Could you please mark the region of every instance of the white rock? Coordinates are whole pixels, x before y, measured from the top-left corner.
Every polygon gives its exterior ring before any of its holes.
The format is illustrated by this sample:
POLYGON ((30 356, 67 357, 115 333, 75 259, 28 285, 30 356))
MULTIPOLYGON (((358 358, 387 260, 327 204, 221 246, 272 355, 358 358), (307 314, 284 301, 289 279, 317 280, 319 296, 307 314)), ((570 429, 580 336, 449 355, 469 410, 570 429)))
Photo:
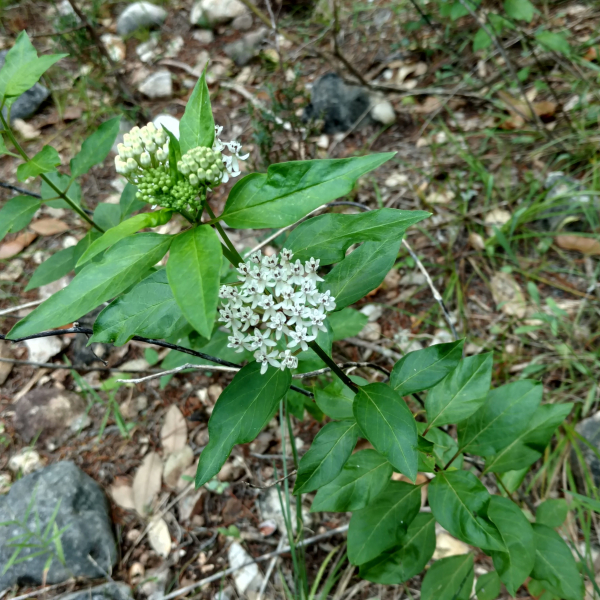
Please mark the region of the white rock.
POLYGON ((146 63, 151 63, 158 54, 158 39, 154 36, 149 38, 146 42, 140 43, 136 48, 136 53, 141 62, 146 63))
POLYGON ((168 114, 162 114, 154 118, 153 122, 157 129, 161 129, 163 126, 167 129, 179 140, 180 134, 180 123, 178 119, 168 114))
POLYGON ((62 245, 64 249, 77 245, 78 241, 78 239, 74 236, 66 235, 62 240, 62 245))
POLYGON ((184 40, 182 36, 177 36, 170 40, 167 45, 164 54, 165 58, 175 58, 183 48, 185 44, 184 40))
POLYGON ((165 462, 163 472, 163 480, 166 485, 172 488, 176 487, 181 477, 181 476, 194 460, 193 450, 188 446, 184 446, 184 448, 173 453, 168 456, 165 462))
POLYGON ((322 149, 328 149, 330 144, 330 139, 328 135, 327 134, 324 134, 320 135, 317 141, 317 146, 322 149))
POLYGON ((469 551, 469 547, 461 541, 455 538, 446 532, 441 530, 437 535, 436 540, 436 548, 433 557, 435 561, 443 558, 465 554, 469 551))
POLYGON ((12 260, 4 271, 0 272, 0 281, 7 281, 16 282, 20 278, 23 273, 24 269, 24 260, 16 258, 12 260))
POLYGON ((62 343, 59 337, 45 337, 36 339, 26 340, 25 343, 29 352, 28 356, 30 361, 44 363, 57 354, 62 350, 62 343))
POLYGON ((78 22, 81 22, 68 0, 63 0, 56 5, 57 12, 59 16, 64 17, 70 17, 74 19, 78 22))
POLYGON ((131 33, 142 27, 148 27, 154 25, 162 25, 166 18, 167 12, 162 8, 146 1, 136 2, 128 6, 119 16, 117 22, 117 33, 120 35, 126 35, 131 33))
POLYGON ((124 363, 118 367, 123 370, 126 371, 143 371, 149 368, 149 363, 143 358, 139 358, 137 359, 133 359, 124 363))
POLYGON ((412 271, 402 276, 399 282, 399 286, 404 286, 415 285, 419 286, 425 284, 426 280, 425 276, 419 271, 412 271))
POLYGON ((495 234, 495 228, 499 229, 510 220, 512 216, 510 212, 504 209, 500 208, 494 208, 488 213, 486 215, 484 219, 487 234, 491 237, 495 234))
MULTIPOLYGON (((259 499, 259 509, 263 520, 273 520, 277 525, 279 531, 286 531, 286 521, 282 509, 277 489, 273 487, 268 489, 263 497, 259 499)), ((302 519, 306 527, 310 527, 312 523, 312 515, 303 506, 302 511, 302 519)), ((291 520, 293 531, 296 532, 296 506, 293 502, 290 507, 291 511, 291 520)))
POLYGON ((228 22, 246 13, 248 9, 238 0, 201 0, 195 3, 192 9, 190 17, 190 21, 192 25, 199 25, 211 27, 228 22))
POLYGON ((193 39, 197 41, 202 44, 208 45, 214 41, 214 34, 211 30, 204 29, 196 31, 192 34, 193 39))
POLYGON ((40 300, 46 300, 54 294, 68 286, 71 281, 72 277, 65 275, 60 279, 45 285, 39 287, 38 293, 40 300))
POLYGON ((253 22, 252 15, 248 13, 245 13, 233 19, 231 26, 233 29, 241 31, 248 31, 253 27, 253 22))
POLYGON ((371 117, 376 121, 385 125, 390 125, 394 123, 396 119, 395 111, 392 105, 389 101, 380 101, 375 104, 371 109, 371 117))
POLYGON ((104 33, 100 38, 110 57, 115 62, 120 63, 126 58, 126 48, 122 39, 118 36, 108 33, 104 33))
POLYGON ((232 542, 228 549, 228 560, 231 568, 236 569, 232 576, 233 577, 235 586, 240 596, 245 597, 248 591, 259 591, 262 581, 262 577, 259 571, 257 564, 251 564, 243 568, 239 568, 244 564, 252 561, 252 557, 248 554, 240 544, 236 542, 232 542))
POLYGON ((157 71, 144 80, 138 87, 139 91, 151 99, 160 98, 167 98, 172 96, 172 75, 170 71, 166 69, 162 69, 157 71))
POLYGON ((364 340, 373 342, 378 341, 381 337, 382 330, 381 329, 381 325, 377 322, 368 322, 361 331, 358 335, 359 338, 364 340))
POLYGON ((8 469, 14 473, 20 473, 23 475, 29 474, 39 469, 43 466, 40 456, 35 450, 29 447, 25 447, 16 454, 8 461, 8 469))
POLYGON ((9 473, 1 473, 0 471, 0 495, 7 493, 10 490, 12 479, 9 473))
POLYGON ((374 304, 370 304, 363 307, 360 311, 361 313, 368 317, 368 321, 371 322, 377 321, 383 314, 383 309, 380 305, 374 304))
POLYGON ((398 172, 394 172, 384 181, 384 185, 388 187, 396 187, 407 184, 409 180, 408 176, 406 174, 398 172))

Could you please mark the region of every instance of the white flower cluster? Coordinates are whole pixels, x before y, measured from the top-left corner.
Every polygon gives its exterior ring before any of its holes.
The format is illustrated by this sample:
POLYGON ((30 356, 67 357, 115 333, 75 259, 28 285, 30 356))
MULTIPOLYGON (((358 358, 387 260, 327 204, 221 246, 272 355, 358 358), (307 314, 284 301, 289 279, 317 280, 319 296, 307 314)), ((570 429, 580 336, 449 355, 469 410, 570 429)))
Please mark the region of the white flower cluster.
POLYGON ((124 175, 130 180, 135 181, 136 177, 142 175, 145 170, 152 168, 166 168, 168 161, 168 137, 164 129, 157 129, 152 122, 141 128, 135 126, 123 137, 124 141, 118 145, 118 155, 115 159, 115 169, 117 173, 124 175))
POLYGON ((321 293, 317 290, 317 282, 324 280, 316 274, 320 261, 313 258, 303 264, 298 260, 292 263, 293 253, 284 248, 279 255, 263 256, 259 253, 253 254, 247 262, 238 265, 238 284, 221 286, 219 296, 223 299, 219 321, 232 330, 228 346, 239 352, 244 350, 253 351, 256 361, 261 363, 261 373, 265 373, 269 365, 282 369, 295 369, 298 365, 297 352, 308 349, 308 342, 315 340, 319 330, 328 331, 324 324, 327 313, 335 309, 335 299, 329 292, 321 293), (286 346, 286 350, 280 350, 277 343, 283 336, 286 346), (263 330, 259 329, 261 323, 267 327, 263 330), (273 331, 275 339, 268 339, 273 331))
POLYGON ((241 156, 241 151, 242 147, 240 143, 236 141, 226 142, 222 142, 219 137, 223 129, 223 126, 215 125, 215 137, 212 149, 215 152, 223 152, 226 148, 231 154, 231 156, 222 155, 222 158, 225 169, 223 172, 221 181, 225 183, 229 180, 229 177, 238 177, 241 173, 239 166, 239 160, 245 160, 249 157, 249 153, 241 156))

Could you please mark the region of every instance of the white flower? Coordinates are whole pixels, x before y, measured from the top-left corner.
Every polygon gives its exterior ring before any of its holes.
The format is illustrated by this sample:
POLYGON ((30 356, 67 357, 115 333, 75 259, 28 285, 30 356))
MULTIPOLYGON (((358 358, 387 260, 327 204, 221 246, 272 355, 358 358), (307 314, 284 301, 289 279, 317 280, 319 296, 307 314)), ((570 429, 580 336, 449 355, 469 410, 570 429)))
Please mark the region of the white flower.
POLYGON ((257 362, 261 363, 261 374, 264 374, 267 370, 269 364, 276 368, 281 368, 281 363, 277 360, 279 352, 275 350, 267 354, 265 351, 260 350, 255 352, 254 356, 257 362))
POLYGON ((222 153, 226 148, 231 154, 231 156, 222 155, 222 161, 225 167, 221 180, 226 183, 229 179, 229 177, 236 177, 240 175, 239 160, 245 160, 249 157, 249 153, 242 155, 241 150, 242 146, 238 141, 223 142, 219 137, 223 129, 222 126, 215 125, 215 138, 213 144, 212 151, 222 153))
POLYGON ((220 320, 228 328, 232 328, 232 334, 228 339, 228 346, 239 352, 245 349, 253 352, 256 360, 261 364, 261 373, 265 373, 269 365, 283 369, 295 369, 298 365, 297 353, 308 349, 308 344, 315 339, 319 331, 327 331, 325 324, 327 313, 335 308, 335 301, 330 292, 319 293, 316 286, 321 279, 317 274, 319 261, 312 258, 303 264, 298 260, 291 264, 293 252, 283 249, 279 256, 262 257, 260 253, 255 253, 244 262, 239 264, 237 270, 241 286, 222 285, 218 293, 222 300, 220 310, 220 320), (276 347, 278 343, 287 345, 283 351, 276 347), (254 334, 243 334, 251 328, 254 334), (275 339, 268 339, 273 330, 275 339), (265 325, 260 329, 261 322, 265 325))
POLYGON ((308 346, 307 342, 310 342, 316 339, 315 335, 310 336, 306 334, 308 331, 306 327, 301 326, 297 326, 295 331, 290 331, 290 335, 293 341, 287 345, 291 348, 299 344, 303 351, 308 350, 308 346))

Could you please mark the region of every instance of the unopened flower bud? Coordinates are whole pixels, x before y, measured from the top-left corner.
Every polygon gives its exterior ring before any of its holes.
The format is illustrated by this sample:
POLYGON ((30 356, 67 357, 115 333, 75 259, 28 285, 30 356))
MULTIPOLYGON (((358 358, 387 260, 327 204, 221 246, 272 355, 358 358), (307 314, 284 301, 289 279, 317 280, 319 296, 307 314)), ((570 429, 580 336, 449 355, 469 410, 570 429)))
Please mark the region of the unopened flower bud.
POLYGON ((138 169, 138 165, 135 159, 131 158, 127 158, 127 168, 129 172, 133 172, 137 170, 138 169))
POLYGON ((140 157, 140 162, 143 167, 147 167, 151 165, 151 157, 149 153, 147 152, 143 152, 140 157))
POLYGON ((193 172, 191 175, 190 173, 189 180, 191 185, 195 186, 199 185, 199 180, 197 176, 193 172))

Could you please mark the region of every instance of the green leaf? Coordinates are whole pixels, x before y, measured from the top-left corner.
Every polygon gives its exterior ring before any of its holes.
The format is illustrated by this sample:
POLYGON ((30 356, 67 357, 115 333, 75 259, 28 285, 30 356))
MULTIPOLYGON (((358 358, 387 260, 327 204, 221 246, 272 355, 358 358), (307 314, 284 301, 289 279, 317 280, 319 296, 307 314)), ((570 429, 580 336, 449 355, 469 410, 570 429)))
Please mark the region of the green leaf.
POLYGON ((1 134, 0 136, 0 156, 7 155, 14 156, 12 157, 20 158, 19 155, 9 151, 6 146, 5 142, 1 134))
POLYGON ((70 162, 71 178, 78 177, 88 172, 91 167, 104 161, 110 152, 119 132, 120 115, 101 124, 98 129, 85 140, 78 154, 76 154, 70 162))
POLYGON ((356 511, 369 505, 386 486, 392 474, 392 466, 380 455, 374 450, 368 449, 353 453, 344 465, 340 474, 332 481, 319 489, 312 503, 311 512, 324 511, 339 512, 356 511))
POLYGON ((584 586, 583 579, 578 570, 577 565, 569 548, 560 536, 552 529, 542 524, 533 524, 535 551, 535 562, 531 576, 536 579, 542 581, 547 589, 558 594, 563 600, 582 600, 584 596, 584 586))
POLYGON ((491 497, 484 485, 470 472, 464 471, 439 472, 429 485, 428 492, 429 503, 436 520, 453 535, 463 541, 486 550, 507 550, 496 527, 482 517, 491 497))
POLYGON ((548 499, 539 505, 536 511, 536 523, 542 524, 552 528, 560 527, 565 521, 569 509, 565 499, 548 499))
MULTIPOLYGON (((181 329, 187 322, 177 304, 170 288, 165 270, 162 269, 151 274, 137 284, 129 291, 115 300, 99 314, 94 324, 94 334, 90 342, 113 343, 118 346, 123 345, 135 335, 155 339, 165 339, 181 329)), ((181 355, 186 359, 183 364, 190 362, 187 355, 181 355)))
POLYGON ((350 456, 357 442, 359 431, 355 420, 345 420, 343 421, 334 421, 327 424, 321 429, 314 439, 309 449, 300 461, 293 493, 296 495, 313 491, 334 480, 340 473, 344 465, 350 456))
POLYGON ((479 577, 476 583, 476 590, 477 600, 495 600, 500 595, 501 589, 501 583, 497 571, 492 571, 479 577))
POLYGON ((28 291, 57 280, 67 274, 75 268, 75 258, 76 246, 72 246, 59 251, 54 254, 48 259, 39 265, 33 274, 24 291, 28 291))
POLYGON ((105 301, 121 293, 138 280, 147 270, 158 262, 167 251, 172 240, 171 236, 165 236, 152 233, 146 233, 127 238, 116 244, 107 252, 101 261, 88 264, 73 280, 69 286, 53 295, 22 320, 18 322, 8 334, 7 339, 13 339, 30 335, 75 321, 105 301))
POLYGON ((492 39, 484 29, 479 29, 473 38, 473 52, 477 52, 484 49, 488 48, 492 43, 492 39))
POLYGON ((456 369, 429 391, 425 403, 429 427, 459 422, 467 418, 477 410, 484 402, 490 387, 493 358, 492 353, 486 353, 462 359, 456 369))
MULTIPOLYGON (((454 438, 440 429, 434 428, 429 430, 424 437, 434 444, 433 453, 436 458, 436 464, 443 469, 447 463, 455 456, 458 450, 458 445, 454 438)), ((462 454, 453 459, 452 466, 457 469, 462 468, 463 458, 462 454)))
POLYGON ((348 337, 354 337, 360 333, 368 321, 368 316, 352 308, 345 308, 337 312, 332 313, 327 317, 333 331, 333 341, 337 341, 342 340, 348 337))
POLYGON ((390 385, 398 393, 403 396, 431 388, 457 367, 462 357, 464 339, 455 342, 433 345, 427 348, 408 353, 394 365, 390 378, 390 385))
POLYGON ((565 490, 566 493, 574 497, 577 503, 580 504, 586 508, 600 514, 600 501, 574 492, 565 490))
POLYGON ((531 573, 535 558, 532 527, 520 508, 509 499, 498 496, 492 496, 487 509, 487 515, 490 520, 497 528, 506 547, 506 551, 490 551, 496 569, 500 578, 512 596, 516 596, 517 591, 531 573))
MULTIPOLYGON (((49 180, 73 202, 78 206, 81 206, 81 187, 77 181, 72 182, 69 176, 54 171, 47 173, 45 177, 49 180)), ((57 192, 53 190, 49 184, 43 180, 41 187, 41 195, 46 204, 54 208, 60 208, 71 209, 71 207, 61 198, 50 200, 58 196, 57 192)))
POLYGON ((421 586, 421 600, 461 600, 470 598, 474 576, 473 557, 471 553, 448 557, 435 562, 426 573, 421 586))
POLYGON ((93 214, 93 221, 106 231, 117 226, 120 222, 121 216, 121 210, 119 205, 110 203, 99 203, 96 207, 93 214))
POLYGON ((541 457, 543 451, 550 441, 555 430, 566 418, 573 407, 572 403, 545 405, 538 407, 528 424, 528 429, 520 433, 518 437, 507 446, 495 455, 486 460, 486 472, 502 473, 507 471, 518 470, 529 466, 541 457))
POLYGON ((398 549, 387 550, 374 559, 360 566, 360 577, 369 581, 386 585, 394 585, 402 583, 421 573, 433 555, 436 546, 435 525, 435 519, 431 513, 419 513, 410 524, 406 533, 400 540, 398 549))
POLYGON ((322 160, 294 161, 270 165, 266 174, 253 173, 243 178, 234 186, 229 195, 222 217, 230 227, 242 229, 255 228, 277 228, 291 225, 316 208, 347 194, 352 190, 357 179, 364 174, 374 169, 393 157, 395 153, 382 153, 360 157, 322 160))
MULTIPOLYGON (((325 388, 314 388, 315 402, 322 412, 331 418, 339 420, 344 419, 354 419, 353 409, 353 405, 355 393, 351 390, 337 378, 325 388)), ((366 385, 369 383, 362 378, 354 376, 350 376, 351 380, 358 385, 366 385)))
POLYGON ((507 15, 512 19, 525 21, 529 23, 533 18, 535 9, 532 3, 528 0, 504 0, 504 9, 507 15))
POLYGON ((548 31, 543 31, 535 35, 538 42, 543 46, 549 50, 557 52, 566 56, 570 56, 572 51, 570 46, 564 34, 556 33, 548 31))
POLYGON ((542 383, 531 380, 520 380, 494 389, 489 392, 482 407, 458 427, 458 440, 461 451, 482 456, 487 456, 495 454, 511 443, 522 431, 529 428, 530 419, 539 406, 542 398, 543 388, 542 383))
POLYGON ((173 213, 171 210, 162 210, 139 214, 132 217, 111 228, 95 241, 91 245, 84 253, 79 260, 77 264, 78 267, 84 264, 104 250, 124 238, 129 236, 138 231, 145 228, 163 225, 169 221, 173 213))
POLYGON ((260 374, 261 365, 256 362, 251 362, 240 370, 226 389, 218 398, 208 424, 209 442, 201 454, 196 475, 196 488, 202 486, 217 474, 227 459, 234 445, 252 442, 273 416, 281 399, 290 387, 291 381, 291 374, 289 370, 281 371, 270 366, 264 375, 260 374))
POLYGON ((384 490, 365 508, 354 512, 350 521, 348 532, 348 560, 355 565, 361 565, 373 559, 389 548, 398 545, 405 534, 410 524, 419 512, 421 501, 421 487, 403 482, 389 481, 384 490))
POLYGON ((41 204, 40 200, 32 197, 31 196, 16 196, 10 199, 0 210, 0 241, 4 238, 7 233, 19 231, 27 226, 32 219, 36 211, 40 208, 41 204))
POLYGON ((121 219, 124 219, 133 213, 143 208, 147 204, 144 202, 136 199, 137 187, 128 182, 122 192, 120 199, 121 219))
POLYGON ((0 97, 16 98, 32 87, 46 70, 56 62, 68 54, 46 55, 38 58, 37 53, 30 41, 26 32, 22 31, 18 36, 14 46, 7 52, 4 65, 0 72, 0 97))
POLYGON ((374 383, 360 388, 355 398, 353 408, 354 415, 358 424, 366 439, 373 445, 375 449, 389 461, 393 467, 413 481, 416 479, 418 458, 417 447, 417 430, 414 418, 410 410, 400 395, 383 383, 374 383))
POLYGON ((401 241, 385 241, 383 242, 365 242, 337 265, 325 276, 325 280, 321 285, 323 291, 330 290, 331 295, 335 297, 338 310, 352 304, 377 287, 383 280, 393 266, 399 251, 401 241))
POLYGON ((286 241, 285 246, 294 251, 294 259, 307 260, 313 257, 319 259, 322 266, 338 262, 343 260, 349 247, 354 243, 370 241, 375 243, 393 239, 400 241, 404 233, 408 227, 428 217, 431 214, 423 211, 405 211, 396 209, 384 208, 353 215, 330 213, 311 218, 294 229, 286 241))
POLYGON ((45 145, 40 152, 39 152, 27 162, 18 166, 17 171, 17 178, 21 183, 30 177, 35 177, 43 173, 47 173, 54 170, 56 166, 60 164, 60 158, 57 151, 51 146, 45 145))
POLYGON ((173 133, 163 125, 162 127, 169 139, 168 147, 169 153, 169 169, 171 177, 176 181, 180 180, 183 176, 178 172, 177 164, 181 159, 182 154, 179 141, 173 133))
POLYGON ((189 150, 201 146, 212 148, 215 134, 215 126, 211 108, 209 92, 206 82, 206 68, 198 81, 189 99, 183 116, 180 125, 180 145, 181 153, 185 155, 189 150))
POLYGON ((210 226, 204 225, 188 230, 176 237, 171 248, 170 255, 167 265, 167 276, 177 303, 188 321, 203 337, 210 338, 216 315, 222 256, 222 249, 218 236, 210 226))

